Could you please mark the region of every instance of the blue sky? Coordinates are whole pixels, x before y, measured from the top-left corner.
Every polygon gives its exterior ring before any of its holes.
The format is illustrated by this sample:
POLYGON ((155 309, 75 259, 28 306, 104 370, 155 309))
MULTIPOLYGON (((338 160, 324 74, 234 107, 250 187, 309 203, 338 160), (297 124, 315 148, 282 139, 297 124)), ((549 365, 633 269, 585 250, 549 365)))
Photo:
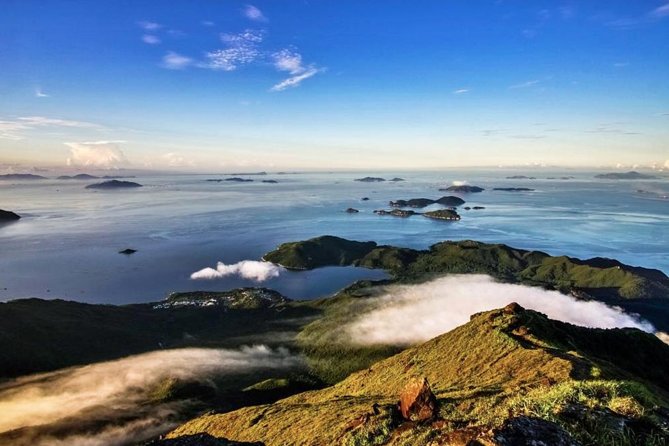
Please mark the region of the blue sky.
POLYGON ((669 161, 669 4, 666 0, 612 1, 344 1, 258 1, 251 3, 222 0, 146 1, 4 0, 0 26, 0 170, 22 170, 31 166, 78 169, 119 167, 216 171, 241 168, 424 168, 540 164, 574 166, 662 166, 669 161))

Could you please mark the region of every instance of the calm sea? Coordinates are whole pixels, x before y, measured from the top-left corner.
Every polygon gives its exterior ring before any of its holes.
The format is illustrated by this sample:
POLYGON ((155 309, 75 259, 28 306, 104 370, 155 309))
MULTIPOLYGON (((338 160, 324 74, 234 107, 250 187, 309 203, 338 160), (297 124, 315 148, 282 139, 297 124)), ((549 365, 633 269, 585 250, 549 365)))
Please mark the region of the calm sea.
MULTIPOLYGON (((256 260, 280 243, 326 234, 422 249, 440 240, 473 239, 583 258, 599 256, 615 258, 629 264, 659 269, 669 273, 669 200, 661 196, 669 193, 669 179, 636 181, 595 180, 592 171, 472 171, 288 174, 247 177, 256 181, 247 183, 207 182, 207 178, 227 178, 221 175, 140 176, 133 180, 146 186, 136 190, 94 191, 83 188, 90 182, 57 180, 0 183, 0 208, 15 211, 24 216, 19 222, 0 226, 0 301, 24 297, 60 298, 97 303, 126 303, 162 300, 171 291, 220 290, 259 284, 233 276, 210 281, 191 281, 190 273, 220 262, 233 263, 243 260, 256 260), (461 210, 461 222, 436 221, 417 216, 405 219, 372 214, 373 209, 388 208, 388 200, 450 195, 437 190, 459 180, 486 188, 482 193, 462 195, 468 206, 485 206, 485 210, 461 210), (352 181, 363 176, 404 177, 404 182, 363 183, 352 181), (493 192, 492 187, 533 187, 533 192, 493 192), (126 247, 139 250, 129 257, 117 253, 126 247), (521 174, 538 178, 534 180, 505 178, 521 174), (349 206, 361 210, 357 215, 343 212, 349 206), (261 179, 276 179, 278 184, 261 183, 261 179), (546 178, 574 176, 568 180, 546 178)), ((327 268, 309 272, 288 272, 261 284, 295 298, 312 298, 330 294, 357 279, 383 277, 383 272, 352 268, 327 268)))

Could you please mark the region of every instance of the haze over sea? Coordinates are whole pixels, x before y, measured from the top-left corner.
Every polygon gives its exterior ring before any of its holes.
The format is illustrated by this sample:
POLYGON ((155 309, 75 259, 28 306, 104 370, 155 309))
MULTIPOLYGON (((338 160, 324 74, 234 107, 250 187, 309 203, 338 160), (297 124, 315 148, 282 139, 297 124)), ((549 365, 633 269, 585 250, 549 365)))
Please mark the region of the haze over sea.
POLYGON ((383 272, 354 268, 327 268, 306 272, 285 272, 260 284, 235 276, 203 281, 190 279, 191 273, 221 261, 227 264, 257 259, 280 243, 327 234, 414 248, 426 248, 437 241, 471 239, 581 258, 610 257, 628 264, 669 271, 669 200, 661 197, 669 193, 669 177, 662 176, 657 180, 598 180, 591 171, 501 170, 398 172, 312 173, 248 176, 255 181, 245 183, 205 181, 230 176, 215 174, 142 175, 134 179, 145 187, 133 190, 95 191, 84 189, 89 182, 69 180, 9 181, 0 183, 0 208, 17 211, 23 217, 19 222, 0 226, 0 301, 26 297, 59 298, 95 303, 120 304, 161 300, 171 291, 218 290, 260 285, 275 289, 292 298, 304 299, 328 295, 358 279, 384 277, 383 272), (458 180, 486 188, 485 192, 462 195, 468 206, 485 206, 485 210, 459 210, 463 220, 456 222, 437 221, 416 216, 407 219, 374 215, 374 209, 389 209, 388 200, 459 195, 437 190, 458 180), (361 183, 352 180, 369 175, 387 178, 402 177, 404 182, 361 183), (524 187, 536 189, 532 192, 493 191, 493 187, 524 187), (128 256, 117 253, 125 247, 139 250, 128 256), (534 176, 536 180, 505 178, 514 175, 534 176), (360 214, 346 214, 347 207, 359 208, 360 214), (276 179, 278 184, 261 183, 265 179, 276 179), (546 178, 571 176, 568 180, 546 178))

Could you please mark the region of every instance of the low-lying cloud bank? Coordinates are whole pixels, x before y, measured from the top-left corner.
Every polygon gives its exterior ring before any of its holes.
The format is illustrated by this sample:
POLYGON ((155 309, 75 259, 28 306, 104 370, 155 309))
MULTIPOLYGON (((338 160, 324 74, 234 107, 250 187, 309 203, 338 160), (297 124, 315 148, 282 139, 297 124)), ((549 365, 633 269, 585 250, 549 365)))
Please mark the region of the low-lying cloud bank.
POLYGON ((377 298, 372 298, 368 303, 371 309, 349 324, 345 329, 355 343, 366 344, 397 344, 408 345, 426 341, 467 322, 472 314, 503 307, 513 301, 524 307, 544 313, 550 318, 582 326, 599 328, 632 327, 649 332, 655 331, 652 324, 617 308, 593 301, 582 301, 561 293, 528 286, 498 283, 491 277, 483 275, 453 275, 422 284, 389 287, 387 294, 377 298))
POLYGON ((212 280, 235 275, 248 280, 252 280, 258 282, 263 282, 272 278, 278 277, 284 269, 281 267, 269 262, 259 261, 246 260, 233 264, 226 264, 222 262, 218 262, 215 269, 209 267, 195 272, 191 274, 190 278, 194 280, 212 280))
POLYGON ((20 378, 0 385, 0 433, 33 426, 57 432, 65 425, 84 430, 63 437, 29 429, 12 439, 12 445, 51 446, 96 446, 125 444, 141 441, 164 432, 173 426, 186 402, 164 402, 149 405, 152 394, 161 384, 173 379, 189 382, 194 381, 205 383, 222 376, 253 373, 261 370, 288 369, 299 366, 302 360, 283 349, 273 350, 265 346, 253 346, 237 350, 192 348, 160 351, 133 356, 123 359, 20 378))

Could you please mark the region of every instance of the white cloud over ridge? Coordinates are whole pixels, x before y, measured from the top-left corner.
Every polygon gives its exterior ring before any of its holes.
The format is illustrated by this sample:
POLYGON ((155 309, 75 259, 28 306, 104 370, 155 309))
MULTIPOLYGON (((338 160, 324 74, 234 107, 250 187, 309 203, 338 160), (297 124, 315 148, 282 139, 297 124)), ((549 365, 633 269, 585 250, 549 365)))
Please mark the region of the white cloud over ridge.
POLYGON ((431 339, 467 322, 472 314, 503 307, 512 302, 517 302, 523 307, 544 313, 550 318, 582 326, 599 328, 632 327, 653 333, 654 327, 650 323, 615 307, 611 307, 596 301, 582 301, 556 291, 549 291, 536 287, 499 283, 489 276, 481 275, 453 275, 422 284, 389 287, 386 295, 370 299, 367 303, 371 309, 343 328, 356 344, 388 344, 411 345, 431 339))
POLYGON ((68 166, 82 166, 102 168, 118 168, 126 166, 130 163, 119 146, 119 144, 125 141, 93 141, 89 142, 70 142, 64 143, 70 150, 70 154, 66 161, 68 166))
POLYGON ((190 278, 194 280, 211 280, 231 276, 238 276, 245 279, 257 282, 263 282, 272 278, 278 277, 285 269, 270 262, 260 261, 245 260, 234 264, 225 264, 219 261, 216 268, 205 268, 191 274, 190 278))
POLYGON ((116 360, 20 378, 0 384, 0 432, 32 426, 56 423, 60 420, 68 419, 84 426, 92 421, 119 418, 119 414, 138 415, 115 423, 110 422, 90 434, 79 434, 57 439, 45 435, 22 443, 34 446, 100 446, 114 444, 134 444, 163 433, 173 427, 174 416, 187 402, 170 402, 159 404, 146 404, 151 398, 151 392, 168 379, 205 382, 216 376, 252 373, 259 370, 288 369, 302 365, 301 359, 284 349, 273 350, 261 345, 237 350, 192 348, 157 351, 116 360))

